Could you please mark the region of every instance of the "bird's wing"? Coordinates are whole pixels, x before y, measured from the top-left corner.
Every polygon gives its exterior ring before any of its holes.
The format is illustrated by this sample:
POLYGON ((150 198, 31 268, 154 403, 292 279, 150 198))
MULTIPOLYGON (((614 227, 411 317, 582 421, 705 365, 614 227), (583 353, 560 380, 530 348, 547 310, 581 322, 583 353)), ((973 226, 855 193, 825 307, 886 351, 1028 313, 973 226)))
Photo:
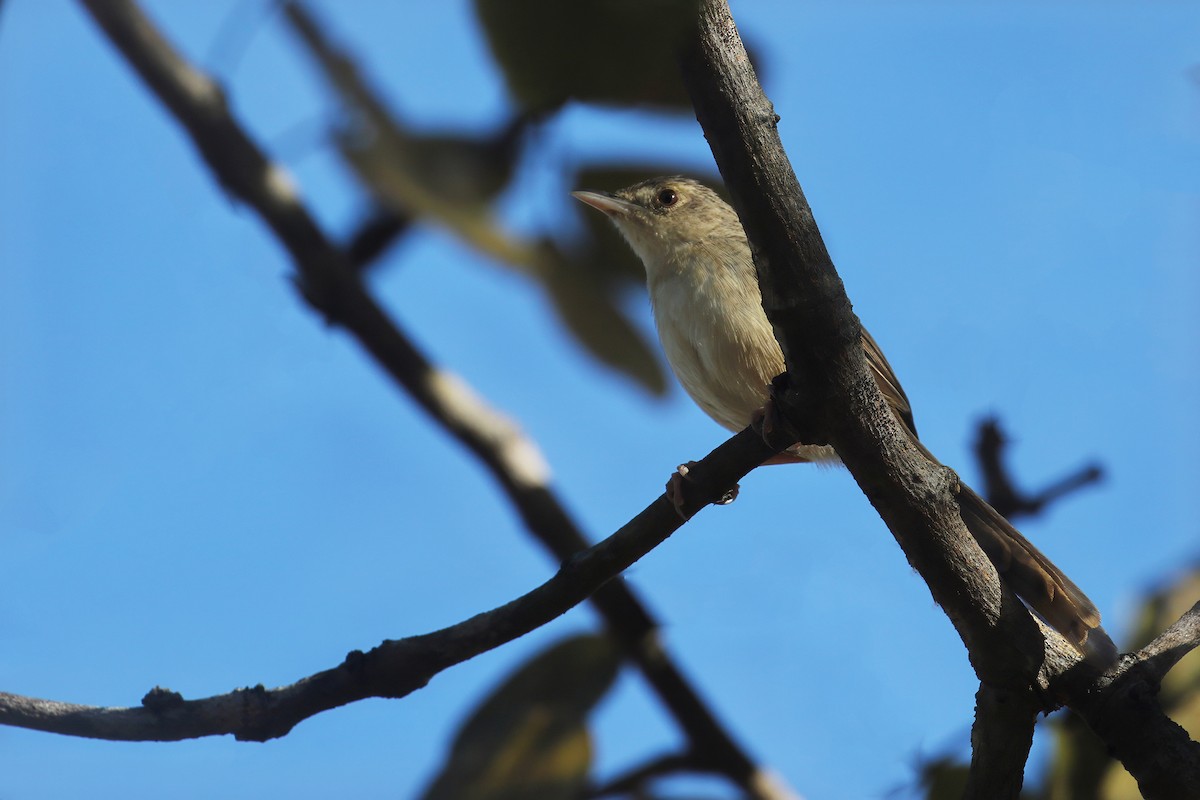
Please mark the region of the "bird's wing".
POLYGON ((892 368, 873 337, 863 328, 862 333, 862 346, 868 363, 874 374, 878 385, 885 398, 900 418, 914 435, 917 433, 910 403, 892 368))

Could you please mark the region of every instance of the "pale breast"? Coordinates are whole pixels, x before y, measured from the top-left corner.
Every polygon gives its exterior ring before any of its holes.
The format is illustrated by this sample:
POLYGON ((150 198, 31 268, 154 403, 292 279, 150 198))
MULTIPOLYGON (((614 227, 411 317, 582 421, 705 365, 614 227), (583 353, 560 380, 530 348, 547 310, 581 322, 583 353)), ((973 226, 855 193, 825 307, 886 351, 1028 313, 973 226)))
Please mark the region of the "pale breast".
POLYGON ((749 423, 754 412, 764 405, 771 379, 783 370, 783 357, 758 299, 756 283, 747 287, 746 276, 727 271, 679 271, 661 277, 651 291, 658 332, 671 367, 689 395, 715 421, 730 430, 741 430, 749 423))

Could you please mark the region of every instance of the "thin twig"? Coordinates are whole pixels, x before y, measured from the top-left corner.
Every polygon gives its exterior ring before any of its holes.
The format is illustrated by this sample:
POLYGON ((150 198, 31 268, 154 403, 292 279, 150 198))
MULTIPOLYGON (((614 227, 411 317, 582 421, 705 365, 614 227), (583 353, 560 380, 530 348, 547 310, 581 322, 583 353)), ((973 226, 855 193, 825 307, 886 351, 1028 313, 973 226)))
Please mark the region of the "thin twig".
POLYGON ((1163 633, 1135 654, 1136 661, 1140 664, 1139 669, 1144 679, 1155 682, 1161 682, 1169 670, 1185 656, 1200 644, 1200 602, 1197 602, 1163 633))
POLYGON ((617 795, 633 795, 646 789, 648 785, 655 780, 672 775, 683 773, 705 772, 705 764, 692 753, 669 753, 655 758, 616 777, 604 784, 594 787, 586 792, 586 798, 598 798, 617 795))
POLYGON ((344 252, 349 263, 360 273, 369 270, 379 258, 411 228, 412 218, 397 213, 389 209, 378 207, 366 216, 344 246, 344 252))

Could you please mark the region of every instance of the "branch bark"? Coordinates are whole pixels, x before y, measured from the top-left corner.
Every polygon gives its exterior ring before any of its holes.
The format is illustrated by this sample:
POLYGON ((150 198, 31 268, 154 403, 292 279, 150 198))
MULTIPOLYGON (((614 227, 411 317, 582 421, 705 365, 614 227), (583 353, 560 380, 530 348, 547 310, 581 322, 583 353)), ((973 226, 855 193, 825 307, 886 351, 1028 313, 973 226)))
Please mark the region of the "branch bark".
MULTIPOLYGON (((1200 747, 1163 714, 1154 697, 1157 688, 1129 671, 1142 654, 1127 657, 1103 674, 1080 658, 1063 639, 1037 622, 1003 583, 960 521, 955 498, 958 477, 932 460, 891 414, 865 364, 859 343, 860 328, 778 136, 778 118, 758 83, 725 0, 701 0, 696 37, 681 59, 685 84, 753 250, 765 307, 785 355, 789 380, 776 403, 811 444, 831 443, 959 632, 975 671, 986 688, 981 701, 982 722, 972 777, 976 797, 1008 797, 1020 783, 1029 726, 998 712, 991 702, 1001 695, 1037 699, 1043 711, 1065 704, 1078 711, 1109 744, 1149 797, 1200 797, 1200 747), (992 735, 998 733, 1008 753, 992 752, 992 735)), ((1182 640, 1193 641, 1195 621, 1181 622, 1182 640)), ((1159 658, 1173 658, 1183 644, 1158 647, 1159 658)))
MULTIPOLYGON (((684 79, 718 165, 744 225, 755 256, 765 309, 785 354, 790 381, 787 390, 779 394, 780 405, 810 444, 831 443, 956 627, 982 680, 997 687, 1026 685, 1045 659, 1040 633, 1022 604, 1004 585, 960 520, 955 499, 957 475, 931 460, 891 414, 862 356, 859 324, 780 141, 773 107, 761 90, 725 1, 703 0, 697 40, 683 58, 684 79)), ((1070 662, 1070 646, 1063 642, 1056 657, 1070 662)))
MULTIPOLYGON (((535 445, 504 417, 490 408, 458 377, 434 367, 362 286, 355 263, 330 243, 299 199, 285 170, 271 162, 232 117, 218 85, 180 57, 131 0, 80 0, 139 76, 182 125, 219 182, 234 196, 255 210, 290 254, 297 271, 296 282, 307 302, 332 324, 342 325, 399 385, 456 440, 473 453, 497 481, 532 534, 559 560, 570 559, 589 545, 586 537, 548 485, 547 472, 535 445)), ((790 791, 763 778, 765 773, 726 730, 661 643, 652 614, 620 578, 602 585, 592 599, 601 616, 688 738, 691 750, 738 784, 752 797, 768 800, 792 796, 790 791)))
MULTIPOLYGON (((0 692, 0 724, 84 737, 128 741, 171 741, 230 733, 240 740, 263 741, 285 735, 299 722, 318 713, 368 697, 400 698, 426 685, 437 673, 510 641, 549 622, 581 602, 668 537, 684 523, 665 493, 609 538, 567 560, 549 581, 504 605, 438 631, 383 643, 367 652, 352 651, 340 665, 279 688, 253 687, 198 700, 186 700, 176 692, 156 687, 144 697, 140 708, 113 708, 79 705, 0 692)), ((701 486, 730 486, 773 453, 754 432, 746 430, 692 465, 692 477, 701 486)), ((702 501, 687 510, 695 512, 706 503, 702 501)), ((762 797, 787 798, 783 792, 762 797)))
POLYGON ((1019 692, 1006 692, 982 683, 976 695, 976 716, 972 731, 972 758, 964 800, 989 800, 993 798, 1011 800, 1019 798, 1023 782, 1024 768, 1029 756, 1037 715, 1042 705, 1030 688, 1019 692))

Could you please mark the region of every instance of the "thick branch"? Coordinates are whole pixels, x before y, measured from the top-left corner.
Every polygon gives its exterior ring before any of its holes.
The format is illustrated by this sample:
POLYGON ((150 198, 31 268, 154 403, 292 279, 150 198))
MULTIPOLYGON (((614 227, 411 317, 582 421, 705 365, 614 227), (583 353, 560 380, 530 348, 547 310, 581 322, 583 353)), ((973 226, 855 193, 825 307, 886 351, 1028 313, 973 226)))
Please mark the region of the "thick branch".
MULTIPOLYGON (((760 87, 724 0, 702 0, 698 38, 683 58, 684 81, 753 248, 766 310, 785 354, 793 391, 780 396, 791 421, 806 420, 806 443, 831 442, 962 636, 980 679, 995 686, 1028 686, 1044 658, 1040 638, 1026 609, 1006 588, 960 520, 955 499, 957 477, 928 457, 891 413, 865 363, 860 344, 860 328, 778 136, 776 114, 760 87)), ((1064 659, 1069 661, 1069 645, 1062 641, 1064 659)))
MULTIPOLYGON (((1082 662, 1062 638, 1045 629, 1029 631, 1035 621, 1005 586, 963 526, 955 504, 956 478, 901 429, 864 364, 859 341, 859 327, 779 139, 774 111, 759 85, 724 0, 702 0, 697 39, 681 58, 685 83, 754 251, 765 308, 783 348, 793 391, 781 394, 783 411, 793 423, 803 419, 808 426, 806 443, 831 442, 961 635, 977 674, 993 691, 1043 691, 1040 701, 1048 709, 1065 702, 1085 718, 1135 776, 1148 797, 1200 797, 1200 748, 1159 709, 1152 686, 1134 676, 1120 679, 1136 657, 1129 657, 1103 675, 1091 664, 1082 662)), ((1190 647, 1194 620, 1182 624, 1182 647, 1190 647)), ((1026 729, 1013 724, 1008 731, 1024 739, 1026 729)), ((1014 758, 998 755, 996 763, 1011 764, 1014 758)), ((1176 654, 1181 650, 1173 646, 1155 652, 1176 654)), ((1026 745, 1011 741, 1013 755, 1026 745)), ((981 753, 980 762, 994 754, 981 753)))
POLYGON ((1161 635, 1136 653, 1126 655, 1115 667, 1095 680, 1074 680, 1068 675, 1059 690, 1068 696, 1068 703, 1105 742, 1110 751, 1137 780, 1144 797, 1171 800, 1200 797, 1200 744, 1193 741, 1184 729, 1165 714, 1158 701, 1161 680, 1174 665, 1200 643, 1200 603, 1197 603, 1161 635))
POLYGON ((1016 800, 1020 795, 1025 767, 1031 747, 1036 718, 1042 704, 1031 690, 1011 692, 981 684, 976 696, 976 716, 972 731, 972 758, 965 796, 966 800, 1016 800))
MULTIPOLYGON (((262 741, 287 734, 299 722, 318 713, 367 697, 399 698, 424 686, 438 673, 545 625, 582 601, 666 539, 682 525, 682 520, 665 493, 609 538, 567 560, 551 580, 509 603, 444 629, 399 640, 386 641, 367 653, 353 651, 341 665, 270 691, 260 686, 189 702, 173 692, 156 688, 144 698, 142 708, 110 708, 78 705, 0 693, 0 723, 62 734, 111 740, 170 741, 231 733, 240 740, 262 741)), ((747 430, 718 447, 708 457, 692 466, 692 474, 702 486, 729 486, 772 454, 756 433, 747 430)))
POLYGON ((1161 679, 1171 667, 1200 643, 1200 603, 1197 603, 1166 631, 1137 653, 1126 655, 1118 665, 1094 682, 1080 682, 1069 689, 1069 704, 1106 743, 1110 751, 1136 779, 1143 796, 1151 800, 1181 800, 1200 797, 1200 744, 1192 740, 1186 731, 1163 712, 1157 698, 1161 679))
MULTIPOLYGON (((588 547, 585 537, 547 485, 545 471, 536 447, 503 417, 486 406, 459 378, 434 368, 364 289, 354 268, 324 236, 294 193, 284 170, 270 163, 230 114, 217 86, 180 57, 129 0, 80 0, 142 78, 181 123, 221 184, 260 215, 293 258, 305 299, 332 322, 346 328, 396 382, 404 388, 423 409, 481 461, 499 483, 531 532, 561 561, 588 547)), ((730 736, 660 644, 651 614, 621 580, 606 583, 592 599, 610 628, 689 738, 691 749, 740 784, 751 796, 763 798, 786 796, 763 788, 762 771, 730 736)))

